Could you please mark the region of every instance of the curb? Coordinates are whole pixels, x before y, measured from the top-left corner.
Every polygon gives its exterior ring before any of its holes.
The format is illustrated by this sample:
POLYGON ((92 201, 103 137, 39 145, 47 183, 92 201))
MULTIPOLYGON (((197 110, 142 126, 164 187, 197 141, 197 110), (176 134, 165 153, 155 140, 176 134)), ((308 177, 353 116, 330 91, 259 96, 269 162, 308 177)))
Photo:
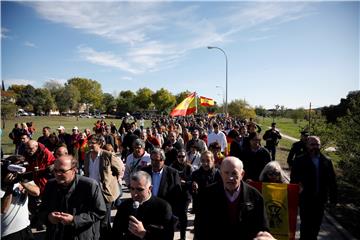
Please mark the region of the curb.
POLYGON ((357 240, 357 238, 356 238, 350 234, 347 230, 340 225, 338 221, 334 218, 325 210, 324 212, 324 216, 329 223, 333 225, 338 232, 345 238, 343 239, 353 240, 357 240))

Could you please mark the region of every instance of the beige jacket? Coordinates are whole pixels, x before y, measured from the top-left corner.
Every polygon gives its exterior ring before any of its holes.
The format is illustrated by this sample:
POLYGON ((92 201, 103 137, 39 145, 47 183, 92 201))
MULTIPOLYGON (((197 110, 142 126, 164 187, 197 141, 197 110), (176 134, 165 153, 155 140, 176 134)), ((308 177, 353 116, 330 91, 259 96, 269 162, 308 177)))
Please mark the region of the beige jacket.
MULTIPOLYGON (((117 158, 114 154, 110 152, 105 150, 101 150, 100 157, 100 167, 99 165, 100 173, 100 185, 105 201, 109 203, 115 201, 119 197, 120 193, 119 183, 118 179, 122 174, 124 170, 124 165, 122 161, 117 158)), ((84 162, 84 175, 88 177, 89 175, 89 162, 91 159, 91 150, 86 155, 84 162)))

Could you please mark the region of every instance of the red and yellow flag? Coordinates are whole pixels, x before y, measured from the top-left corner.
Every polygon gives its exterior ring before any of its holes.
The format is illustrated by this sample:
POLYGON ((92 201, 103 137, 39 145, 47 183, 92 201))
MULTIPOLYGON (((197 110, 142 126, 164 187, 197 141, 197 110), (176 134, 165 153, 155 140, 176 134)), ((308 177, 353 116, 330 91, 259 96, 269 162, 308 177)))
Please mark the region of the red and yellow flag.
POLYGON ((200 97, 200 105, 205 106, 214 106, 215 102, 214 103, 214 99, 208 98, 201 96, 200 97))
POLYGON ((195 112, 196 112, 196 108, 195 99, 196 93, 194 92, 187 97, 179 104, 174 108, 170 114, 172 117, 175 116, 184 116, 189 115, 195 112))
POLYGON ((299 186, 296 184, 286 184, 270 183, 252 182, 249 184, 256 188, 262 193, 268 218, 270 230, 271 234, 278 240, 295 240, 296 225, 299 193, 299 186))

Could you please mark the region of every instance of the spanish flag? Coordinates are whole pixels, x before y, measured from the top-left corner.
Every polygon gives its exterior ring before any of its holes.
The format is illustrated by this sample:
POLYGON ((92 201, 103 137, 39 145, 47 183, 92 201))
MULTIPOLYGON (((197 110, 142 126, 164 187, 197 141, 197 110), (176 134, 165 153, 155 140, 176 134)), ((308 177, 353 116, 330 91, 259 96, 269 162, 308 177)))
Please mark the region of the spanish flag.
POLYGON ((184 116, 189 115, 195 112, 196 112, 196 105, 195 101, 196 93, 194 92, 187 97, 178 105, 174 108, 170 114, 170 116, 174 117, 175 116, 184 116))
POLYGON ((201 96, 200 97, 200 105, 209 107, 210 106, 214 106, 215 102, 214 103, 214 99, 208 98, 201 96))
POLYGON ((264 199, 265 206, 269 222, 270 232, 276 239, 281 240, 295 240, 296 224, 297 218, 297 214, 299 195, 299 186, 296 184, 286 184, 258 182, 252 182, 249 184, 256 188, 261 192, 264 199))

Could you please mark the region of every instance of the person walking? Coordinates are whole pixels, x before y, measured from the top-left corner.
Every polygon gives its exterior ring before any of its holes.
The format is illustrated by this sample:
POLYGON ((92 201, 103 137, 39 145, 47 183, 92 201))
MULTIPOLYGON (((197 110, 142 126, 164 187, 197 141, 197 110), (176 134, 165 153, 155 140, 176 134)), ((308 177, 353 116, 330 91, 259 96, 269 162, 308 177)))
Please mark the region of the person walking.
POLYGON ((302 155, 295 159, 294 163, 291 169, 290 182, 300 184, 300 218, 301 222, 300 227, 300 240, 316 240, 319 232, 324 212, 325 205, 329 199, 331 204, 336 204, 337 198, 337 192, 336 177, 331 160, 324 156, 320 151, 321 142, 319 137, 315 136, 309 136, 306 145, 306 154, 302 155))
POLYGON ((100 185, 94 180, 77 174, 77 160, 70 155, 59 157, 55 160, 54 169, 55 178, 48 181, 45 188, 40 209, 40 215, 43 221, 47 223, 47 226, 45 239, 50 240, 87 240, 91 239, 96 240, 100 239, 100 220, 104 218, 106 213, 106 208, 100 185))

